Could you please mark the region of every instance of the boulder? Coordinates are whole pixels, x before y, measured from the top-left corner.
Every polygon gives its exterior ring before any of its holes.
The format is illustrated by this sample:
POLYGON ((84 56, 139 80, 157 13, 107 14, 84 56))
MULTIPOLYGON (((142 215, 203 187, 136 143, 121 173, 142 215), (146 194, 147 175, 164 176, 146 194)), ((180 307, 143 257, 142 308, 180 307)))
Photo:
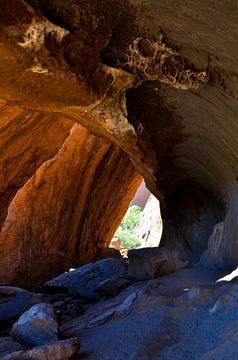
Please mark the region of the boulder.
POLYGON ((25 290, 19 288, 7 286, 0 286, 0 298, 3 297, 3 299, 7 299, 7 301, 1 301, 0 306, 0 321, 3 321, 10 320, 20 315, 30 308, 31 306, 32 294, 25 290))
POLYGON ((95 290, 99 284, 106 280, 110 279, 116 276, 119 277, 127 274, 127 265, 126 261, 122 259, 112 258, 108 258, 99 261, 93 264, 93 263, 83 266, 75 270, 59 276, 47 282, 45 286, 62 286, 69 289, 68 290, 70 293, 76 295, 81 296, 90 300, 94 300, 97 296, 95 290))
POLYGON ((13 352, 5 356, 1 357, 1 360, 28 360, 26 359, 33 360, 50 360, 48 359, 57 360, 66 360, 71 359, 78 353, 80 346, 79 340, 76 338, 60 341, 59 341, 40 347, 36 347, 31 350, 27 351, 19 351, 13 352))
POLYGON ((17 342, 12 339, 14 338, 10 337, 1 337, 0 340, 0 357, 1 357, 8 354, 13 352, 18 351, 24 350, 23 346, 17 342))
POLYGON ((161 275, 168 274, 182 268, 186 267, 189 263, 184 253, 179 252, 175 250, 171 251, 165 248, 161 247, 156 247, 152 248, 148 248, 134 249, 129 251, 128 254, 129 262, 128 275, 132 278, 136 280, 140 280, 151 279, 161 275))
POLYGON ((58 324, 55 316, 54 309, 50 304, 45 303, 41 303, 33 306, 26 312, 20 317, 13 327, 10 335, 24 346, 27 348, 31 348, 35 346, 39 346, 47 344, 54 341, 58 340, 58 324))

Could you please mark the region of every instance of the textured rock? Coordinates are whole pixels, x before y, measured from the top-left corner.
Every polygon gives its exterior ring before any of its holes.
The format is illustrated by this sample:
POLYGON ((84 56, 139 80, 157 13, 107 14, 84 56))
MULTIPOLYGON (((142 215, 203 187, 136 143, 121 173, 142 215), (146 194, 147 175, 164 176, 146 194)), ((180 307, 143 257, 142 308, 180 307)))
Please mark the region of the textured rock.
POLYGON ((149 279, 157 277, 161 275, 168 274, 175 271, 180 269, 186 267, 189 263, 185 255, 177 251, 171 251, 161 247, 157 248, 155 247, 153 248, 145 248, 129 250, 128 255, 129 262, 128 275, 136 280, 140 280, 149 279))
POLYGON ((1 255, 0 264, 0 281, 11 282, 27 286, 33 285, 65 271, 74 266, 94 260, 97 255, 99 248, 108 246, 112 237, 124 214, 127 207, 141 180, 127 156, 120 149, 108 142, 90 135, 84 128, 78 125, 74 125, 69 136, 56 156, 42 165, 36 173, 15 196, 8 209, 8 215, 4 222, 0 236, 1 255))
POLYGON ((92 306, 84 315, 63 324, 62 330, 65 335, 72 336, 79 334, 83 352, 89 353, 90 359, 95 360, 102 358, 108 360, 114 359, 121 360, 127 355, 129 359, 154 360, 161 358, 165 360, 178 359, 216 359, 223 360, 236 359, 238 352, 237 346, 238 324, 237 318, 238 304, 234 299, 237 295, 237 286, 231 283, 226 284, 216 283, 219 273, 213 269, 206 272, 206 268, 190 267, 169 275, 161 277, 157 280, 135 283, 116 296, 109 299, 105 299, 92 306), (208 313, 222 293, 227 293, 228 301, 225 311, 225 317, 223 310, 212 313, 208 313), (127 303, 127 311, 119 311, 118 308, 126 308, 127 303), (124 341, 130 338, 130 343, 124 341))
POLYGON ((72 333, 76 334, 82 334, 81 331, 87 329, 93 328, 103 324, 113 319, 119 318, 127 315, 132 311, 134 304, 139 293, 144 284, 142 283, 133 284, 115 296, 108 299, 103 299, 95 304, 90 308, 81 316, 77 318, 67 321, 61 326, 61 331, 64 337, 70 337, 72 333))
POLYGON ((7 213, 7 209, 10 202, 16 193, 35 172, 42 163, 55 155, 61 146, 63 141, 68 137, 72 123, 64 118, 53 115, 45 115, 38 111, 25 110, 17 106, 9 107, 4 103, 0 102, 0 114, 1 122, 0 129, 1 133, 0 140, 0 170, 1 174, 0 181, 0 192, 1 196, 0 213, 0 225, 1 225, 7 213))
POLYGON ((26 312, 21 316, 13 326, 11 333, 11 336, 25 347, 28 348, 32 348, 36 346, 40 346, 45 345, 49 343, 57 341, 58 337, 58 324, 55 316, 54 309, 50 304, 45 303, 41 303, 33 306, 26 312))
POLYGON ((94 264, 85 265, 75 270, 65 274, 63 274, 51 280, 46 283, 47 286, 62 286, 68 289, 71 293, 76 294, 89 299, 95 299, 96 295, 95 290, 100 283, 111 278, 126 275, 127 271, 127 264, 125 260, 113 258, 108 258, 103 260, 99 261, 94 264))
MULTIPOLYGON (((197 1, 189 0, 186 4, 180 3, 175 6, 172 0, 161 1, 137 0, 84 1, 32 0, 15 2, 10 0, 2 6, 0 21, 1 26, 0 47, 1 109, 2 115, 10 111, 18 124, 16 111, 28 112, 31 118, 40 112, 39 127, 44 116, 47 121, 53 116, 54 127, 59 118, 66 118, 85 126, 91 133, 108 139, 116 144, 128 154, 139 171, 144 177, 149 188, 161 201, 163 219, 173 228, 173 232, 165 227, 163 243, 179 242, 193 261, 198 261, 208 246, 208 240, 216 223, 225 222, 218 259, 212 259, 214 251, 209 251, 206 261, 208 265, 228 268, 236 266, 238 260, 237 241, 237 164, 237 111, 238 76, 236 68, 237 48, 236 44, 238 7, 236 3, 197 1), (171 238, 171 233, 175 234, 175 240, 171 238)), ((24 144, 32 144, 32 138, 40 139, 30 127, 29 134, 33 134, 29 140, 21 138, 17 147, 12 147, 15 164, 10 170, 15 180, 3 181, 2 221, 5 216, 10 201, 16 192, 44 161, 56 153, 60 137, 65 139, 65 133, 49 132, 54 146, 46 156, 41 154, 35 164, 33 155, 26 163, 18 162, 19 149, 24 144), (19 163, 19 170, 15 173, 19 163)), ((3 149, 8 147, 9 142, 5 141, 3 149)), ((46 151, 40 146, 40 153, 46 151)), ((21 123, 20 128, 26 130, 21 123)), ((26 147, 24 153, 29 154, 26 147)))
POLYGON ((76 339, 71 339, 59 341, 43 346, 34 348, 28 351, 18 351, 2 357, 2 360, 24 360, 28 359, 35 360, 46 360, 50 359, 61 360, 69 360, 73 358, 78 352, 80 347, 79 340, 75 338, 76 339))

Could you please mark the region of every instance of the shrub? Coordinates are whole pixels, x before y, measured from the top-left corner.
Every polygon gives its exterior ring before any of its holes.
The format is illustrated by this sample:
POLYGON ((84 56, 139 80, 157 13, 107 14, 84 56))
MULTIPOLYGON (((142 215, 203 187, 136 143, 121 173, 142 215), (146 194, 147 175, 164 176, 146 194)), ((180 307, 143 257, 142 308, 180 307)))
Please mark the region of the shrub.
POLYGON ((117 236, 121 241, 121 247, 124 248, 132 249, 140 246, 141 244, 138 238, 132 235, 131 234, 129 230, 125 229, 118 229, 116 232, 115 236, 117 236))
POLYGON ((141 217, 142 212, 140 207, 138 206, 131 206, 128 210, 122 221, 122 223, 117 230, 115 234, 121 241, 121 247, 124 248, 132 249, 140 246, 141 244, 138 238, 137 237, 132 235, 131 233, 138 223, 141 217))
POLYGON ((134 205, 130 207, 129 208, 122 221, 122 225, 124 229, 127 229, 131 231, 135 228, 139 221, 141 217, 142 212, 140 207, 135 205, 134 205))

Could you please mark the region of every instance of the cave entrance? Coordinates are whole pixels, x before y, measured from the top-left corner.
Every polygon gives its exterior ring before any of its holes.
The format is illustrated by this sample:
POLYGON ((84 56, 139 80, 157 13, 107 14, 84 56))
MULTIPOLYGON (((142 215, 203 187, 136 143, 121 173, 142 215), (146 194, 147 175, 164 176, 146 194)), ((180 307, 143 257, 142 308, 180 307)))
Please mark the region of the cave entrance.
POLYGON ((110 247, 120 251, 123 256, 126 256, 129 249, 143 247, 156 247, 159 245, 162 233, 162 220, 160 210, 160 204, 158 199, 154 197, 146 187, 145 182, 143 181, 130 204, 122 221, 115 233, 110 245, 110 247))

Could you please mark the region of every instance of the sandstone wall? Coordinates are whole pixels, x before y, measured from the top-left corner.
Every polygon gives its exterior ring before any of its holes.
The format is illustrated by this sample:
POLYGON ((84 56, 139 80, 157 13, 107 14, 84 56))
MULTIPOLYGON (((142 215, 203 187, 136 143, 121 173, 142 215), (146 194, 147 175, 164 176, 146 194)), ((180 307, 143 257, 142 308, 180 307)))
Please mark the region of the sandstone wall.
MULTIPOLYGON (((206 265, 227 268, 235 267, 238 263, 237 220, 238 202, 237 198, 238 164, 238 124, 237 119, 238 109, 237 34, 238 5, 234 2, 208 0, 179 2, 175 6, 173 0, 115 0, 83 1, 35 0, 17 1, 9 0, 2 5, 0 17, 0 97, 7 111, 14 111, 15 107, 49 116, 55 115, 53 123, 62 117, 85 126, 90 132, 116 144, 129 155, 151 192, 160 200, 162 215, 165 224, 162 242, 168 245, 178 242, 187 249, 194 261, 198 261, 201 255, 206 252, 206 265), (213 230, 223 221, 225 225, 218 237, 213 230), (221 238, 217 249, 216 238, 221 238)), ((61 143, 56 141, 53 149, 33 167, 34 157, 21 166, 13 181, 4 180, 2 213, 6 212, 9 203, 16 192, 42 163, 54 155, 61 143), (29 168, 29 173, 25 176, 20 175, 29 168)), ((38 138, 33 131, 25 143, 32 143, 32 137, 38 138)), ((7 144, 2 145, 2 154, 7 144)), ((67 134, 63 130, 62 139, 67 134)), ((33 146, 25 152, 29 154, 33 146)), ((16 160, 14 168, 19 165, 16 160)))
POLYGON ((94 260, 100 247, 108 246, 129 204, 141 181, 140 177, 131 162, 123 151, 109 142, 92 136, 82 127, 74 124, 69 136, 66 140, 58 153, 51 159, 42 164, 36 172, 16 194, 8 209, 8 214, 3 224, 0 236, 0 247, 1 251, 0 266, 0 282, 7 282, 27 286, 34 285, 55 275, 65 271, 72 267, 94 260))

